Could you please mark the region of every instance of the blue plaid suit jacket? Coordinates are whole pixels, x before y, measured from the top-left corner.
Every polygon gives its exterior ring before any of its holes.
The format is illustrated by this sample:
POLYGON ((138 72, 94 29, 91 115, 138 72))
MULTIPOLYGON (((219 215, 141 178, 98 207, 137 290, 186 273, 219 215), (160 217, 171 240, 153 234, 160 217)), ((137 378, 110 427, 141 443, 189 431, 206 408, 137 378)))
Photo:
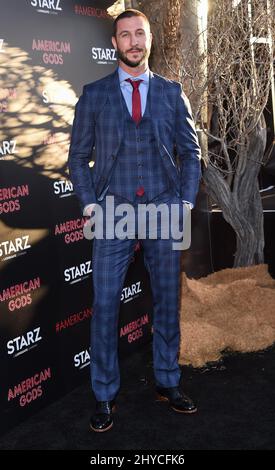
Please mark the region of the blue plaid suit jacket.
MULTIPOLYGON (((84 86, 83 93, 76 106, 68 160, 70 175, 76 193, 83 208, 88 204, 96 202, 110 180, 124 132, 123 106, 118 74, 117 70, 110 75, 84 86), (94 165, 91 170, 89 163, 93 158, 95 148, 96 157, 94 165)), ((181 84, 162 77, 150 71, 150 91, 148 95, 150 105, 153 128, 159 151, 160 156, 170 179, 182 198, 195 204, 200 178, 200 162, 201 154, 188 100, 182 90, 181 84), (174 158, 177 153, 178 158, 174 158)))

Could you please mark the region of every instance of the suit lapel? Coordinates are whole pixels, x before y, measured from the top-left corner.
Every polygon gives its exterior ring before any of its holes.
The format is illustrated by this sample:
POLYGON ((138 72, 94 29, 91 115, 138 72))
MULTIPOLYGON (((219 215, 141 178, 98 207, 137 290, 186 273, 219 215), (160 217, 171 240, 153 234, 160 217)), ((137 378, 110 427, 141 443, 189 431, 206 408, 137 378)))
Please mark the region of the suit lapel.
POLYGON ((157 119, 159 111, 159 106, 163 104, 163 84, 159 81, 157 76, 155 76, 150 70, 149 75, 150 77, 148 98, 149 100, 149 107, 152 118, 153 129, 158 143, 159 141, 159 132, 158 119, 157 119))
POLYGON ((117 70, 109 76, 109 80, 107 86, 107 93, 111 104, 112 114, 114 114, 115 124, 117 129, 118 135, 118 142, 117 147, 114 151, 114 153, 117 153, 123 136, 124 130, 124 113, 123 104, 122 100, 123 98, 120 87, 118 71, 117 70))

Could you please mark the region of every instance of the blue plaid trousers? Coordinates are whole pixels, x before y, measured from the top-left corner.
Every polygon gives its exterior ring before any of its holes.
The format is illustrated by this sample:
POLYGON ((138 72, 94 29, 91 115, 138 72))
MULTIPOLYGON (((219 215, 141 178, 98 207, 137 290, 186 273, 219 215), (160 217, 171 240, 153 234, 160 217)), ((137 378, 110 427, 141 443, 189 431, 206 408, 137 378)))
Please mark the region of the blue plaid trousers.
MULTIPOLYGON (((113 400, 120 389, 120 375, 118 359, 118 325, 120 300, 126 274, 133 255, 137 239, 126 239, 122 240, 116 239, 94 239, 92 257, 93 281, 93 313, 91 321, 91 376, 92 388, 97 401, 113 400)), ((141 239, 143 248, 145 265, 149 272, 153 297, 154 310, 153 315, 153 352, 154 372, 156 385, 166 387, 173 387, 179 384, 181 372, 177 361, 180 337, 179 320, 180 274, 180 263, 181 251, 172 250, 173 239, 141 239)), ((170 203, 180 200, 171 194, 170 203)))

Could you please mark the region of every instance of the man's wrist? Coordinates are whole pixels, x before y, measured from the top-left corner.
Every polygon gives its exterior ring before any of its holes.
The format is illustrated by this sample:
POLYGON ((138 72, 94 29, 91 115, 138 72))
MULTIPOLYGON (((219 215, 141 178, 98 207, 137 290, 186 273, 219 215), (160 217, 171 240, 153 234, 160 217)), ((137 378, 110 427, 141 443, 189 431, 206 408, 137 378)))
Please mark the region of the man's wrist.
POLYGON ((191 209, 189 210, 193 209, 194 206, 193 205, 190 201, 183 200, 181 201, 191 209))
POLYGON ((96 204, 97 203, 90 203, 92 204, 88 204, 84 207, 83 212, 83 216, 90 217, 91 217, 92 212, 96 204))

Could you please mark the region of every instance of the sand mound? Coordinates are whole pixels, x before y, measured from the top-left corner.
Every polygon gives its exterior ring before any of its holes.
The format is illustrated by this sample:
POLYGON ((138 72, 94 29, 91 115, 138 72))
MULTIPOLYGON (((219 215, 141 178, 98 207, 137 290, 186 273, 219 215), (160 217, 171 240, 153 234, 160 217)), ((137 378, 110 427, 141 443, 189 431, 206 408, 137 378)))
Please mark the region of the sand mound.
POLYGON ((191 364, 196 367, 202 366, 208 362, 218 360, 221 356, 223 350, 228 349, 233 351, 248 352, 264 349, 275 342, 275 281, 268 273, 267 265, 259 265, 251 267, 227 269, 214 273, 198 280, 188 279, 183 272, 182 277, 181 314, 180 320, 181 328, 181 340, 179 364, 191 364))

